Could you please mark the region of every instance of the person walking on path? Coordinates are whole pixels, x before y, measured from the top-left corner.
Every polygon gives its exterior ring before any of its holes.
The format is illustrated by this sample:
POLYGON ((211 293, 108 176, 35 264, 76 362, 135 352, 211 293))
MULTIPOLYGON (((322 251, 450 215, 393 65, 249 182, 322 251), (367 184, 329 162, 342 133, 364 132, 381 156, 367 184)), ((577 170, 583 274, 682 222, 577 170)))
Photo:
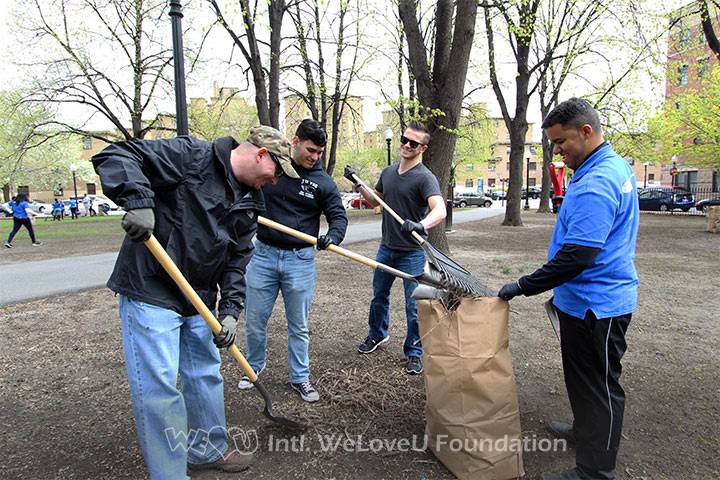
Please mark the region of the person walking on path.
POLYGON ((518 295, 535 295, 554 288, 552 302, 559 318, 562 360, 565 382, 574 419, 572 423, 550 421, 550 431, 576 446, 576 467, 560 473, 542 474, 544 480, 613 479, 620 442, 626 393, 620 385, 621 360, 627 348, 625 334, 637 303, 638 278, 634 265, 636 240, 639 224, 639 211, 635 177, 629 164, 604 140, 598 115, 591 105, 583 99, 572 98, 554 107, 541 126, 554 145, 554 153, 562 156, 564 163, 575 172, 567 189, 550 244, 547 263, 533 273, 503 286, 497 295, 507 301, 518 295))
POLYGON ((126 210, 121 225, 128 232, 107 285, 118 294, 125 360, 139 442, 152 479, 187 479, 187 470, 216 469, 233 473, 247 468, 252 460, 252 453, 239 451, 235 442, 228 443, 219 349, 232 347, 237 333, 237 320, 244 308, 246 267, 253 252, 252 238, 256 232, 258 215, 265 209, 261 187, 282 175, 297 176, 290 163, 290 143, 281 133, 270 127, 258 126, 250 129, 249 138, 241 143, 229 136, 210 142, 184 136, 169 139, 116 142, 91 158, 105 193, 126 210), (151 235, 155 236, 210 310, 217 308, 222 329, 216 336, 142 242, 151 235), (181 390, 177 388, 179 373, 181 390))
POLYGON ((30 217, 38 216, 38 214, 29 208, 28 197, 25 193, 18 193, 14 199, 7 204, 12 209, 13 217, 13 228, 9 235, 5 245, 6 248, 13 248, 12 241, 19 229, 23 226, 27 229, 33 246, 39 246, 43 245, 42 242, 37 241, 34 232, 32 221, 30 217))
MULTIPOLYGON (((255 252, 247 271, 246 327, 247 361, 256 372, 261 372, 266 364, 267 322, 273 310, 278 293, 282 291, 288 328, 288 362, 290 369, 290 385, 306 403, 319 401, 319 394, 310 382, 308 316, 314 291, 316 273, 314 255, 314 247, 299 239, 260 224, 255 243, 255 252)), ((327 142, 327 136, 319 121, 305 118, 298 127, 293 140, 293 165, 300 178, 280 178, 277 184, 270 184, 263 187, 267 210, 266 216, 272 220, 316 237, 318 249, 324 249, 331 245, 339 245, 345 237, 348 221, 336 184, 323 169, 320 161, 327 142), (328 232, 318 237, 322 213, 328 222, 328 232)), ((249 389, 254 385, 245 374, 237 385, 241 389, 249 389)))
MULTIPOLYGON (((413 231, 427 238, 427 230, 441 222, 446 217, 446 208, 437 179, 421 162, 421 154, 427 150, 431 137, 425 125, 412 119, 401 138, 401 162, 384 168, 374 190, 375 194, 406 221, 401 225, 387 212, 383 210, 381 243, 376 256, 376 261, 415 276, 422 274, 426 259, 425 253, 411 235, 413 231)), ((388 341, 390 291, 396 277, 374 269, 373 278, 373 298, 370 304, 369 317, 369 332, 364 342, 356 348, 360 354, 369 354, 388 341)), ((418 283, 404 280, 404 286, 407 329, 404 345, 404 353, 408 360, 405 370, 409 374, 420 374, 423 370, 422 358, 423 350, 420 340, 416 301, 411 296, 418 283)), ((355 185, 374 208, 379 204, 371 194, 359 185, 355 185)), ((351 167, 345 169, 345 176, 355 184, 353 177, 354 171, 351 167)))

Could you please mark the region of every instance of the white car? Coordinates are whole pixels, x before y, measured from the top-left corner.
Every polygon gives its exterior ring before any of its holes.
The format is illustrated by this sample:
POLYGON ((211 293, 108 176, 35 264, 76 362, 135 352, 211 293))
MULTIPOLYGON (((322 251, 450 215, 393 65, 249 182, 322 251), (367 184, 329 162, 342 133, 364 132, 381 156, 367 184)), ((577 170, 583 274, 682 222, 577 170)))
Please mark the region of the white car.
MULTIPOLYGON (((91 200, 92 210, 94 210, 96 214, 102 211, 102 206, 106 204, 108 211, 114 211, 120 209, 120 208, 116 203, 109 199, 103 196, 93 194, 88 196, 91 200)), ((71 196, 70 199, 76 199, 78 207, 78 215, 85 215, 85 207, 82 200, 84 196, 71 196)), ((69 214, 69 206, 66 206, 66 214, 69 214)))

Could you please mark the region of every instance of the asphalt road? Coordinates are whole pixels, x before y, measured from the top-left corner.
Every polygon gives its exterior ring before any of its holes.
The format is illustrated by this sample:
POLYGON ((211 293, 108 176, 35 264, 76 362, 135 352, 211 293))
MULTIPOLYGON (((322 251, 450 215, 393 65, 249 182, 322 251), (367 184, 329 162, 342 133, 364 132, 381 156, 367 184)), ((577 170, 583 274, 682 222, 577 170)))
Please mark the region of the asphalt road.
MULTIPOLYGON (((103 287, 111 274, 118 252, 22 263, 0 266, 0 279, 23 278, 23 285, 32 285, 31 289, 24 288, 20 289, 0 288, 0 305, 5 305, 62 295, 75 292, 103 287)), ((371 223, 349 226, 347 234, 342 246, 381 238, 381 221, 371 223)), ((465 211, 453 211, 453 224, 475 221, 494 216, 504 214, 504 207, 498 205, 490 208, 472 208, 465 211)))

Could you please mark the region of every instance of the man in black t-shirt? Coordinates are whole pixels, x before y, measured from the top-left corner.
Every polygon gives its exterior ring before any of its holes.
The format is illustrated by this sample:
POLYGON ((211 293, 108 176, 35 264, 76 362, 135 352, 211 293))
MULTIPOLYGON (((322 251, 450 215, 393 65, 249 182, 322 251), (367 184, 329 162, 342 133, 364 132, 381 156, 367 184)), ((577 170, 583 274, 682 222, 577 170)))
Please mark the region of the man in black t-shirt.
MULTIPOLYGON (((402 226, 387 211, 383 212, 381 243, 375 260, 415 276, 421 274, 426 261, 426 256, 420 245, 413 239, 411 233, 415 231, 427 239, 427 230, 441 222, 446 217, 446 209, 437 179, 420 161, 421 154, 429 147, 430 135, 425 125, 417 121, 411 121, 401 138, 401 162, 384 168, 374 190, 375 194, 401 217, 406 219, 402 226)), ((358 353, 369 354, 388 341, 390 291, 395 277, 376 269, 373 278, 373 298, 370 305, 369 318, 369 333, 364 342, 358 346, 358 353)), ((423 372, 422 357, 423 350, 420 341, 417 313, 417 302, 410 296, 418 284, 404 279, 405 305, 407 321, 407 330, 403 352, 408 359, 406 374, 419 374, 423 372)), ((367 201, 374 207, 378 205, 370 192, 360 185, 356 185, 367 201)), ((352 175, 347 175, 353 183, 352 175)))

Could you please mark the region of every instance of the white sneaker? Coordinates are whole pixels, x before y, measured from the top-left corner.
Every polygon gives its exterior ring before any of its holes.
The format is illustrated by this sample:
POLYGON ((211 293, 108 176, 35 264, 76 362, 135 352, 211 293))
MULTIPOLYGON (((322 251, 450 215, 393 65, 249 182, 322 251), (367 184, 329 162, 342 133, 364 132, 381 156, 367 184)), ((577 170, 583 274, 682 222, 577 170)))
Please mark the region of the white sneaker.
MULTIPOLYGON (((243 390, 253 388, 254 385, 250 379, 247 375, 243 375, 240 380, 238 384, 238 388, 243 390)), ((265 367, 264 367, 255 373, 258 377, 261 374, 265 367)))
POLYGON ((319 394, 311 384, 308 380, 307 382, 295 383, 291 383, 291 387, 298 392, 301 398, 305 401, 311 403, 319 401, 319 394))
POLYGON ((13 245, 11 243, 7 242, 5 244, 6 249, 7 248, 13 248, 13 245))

